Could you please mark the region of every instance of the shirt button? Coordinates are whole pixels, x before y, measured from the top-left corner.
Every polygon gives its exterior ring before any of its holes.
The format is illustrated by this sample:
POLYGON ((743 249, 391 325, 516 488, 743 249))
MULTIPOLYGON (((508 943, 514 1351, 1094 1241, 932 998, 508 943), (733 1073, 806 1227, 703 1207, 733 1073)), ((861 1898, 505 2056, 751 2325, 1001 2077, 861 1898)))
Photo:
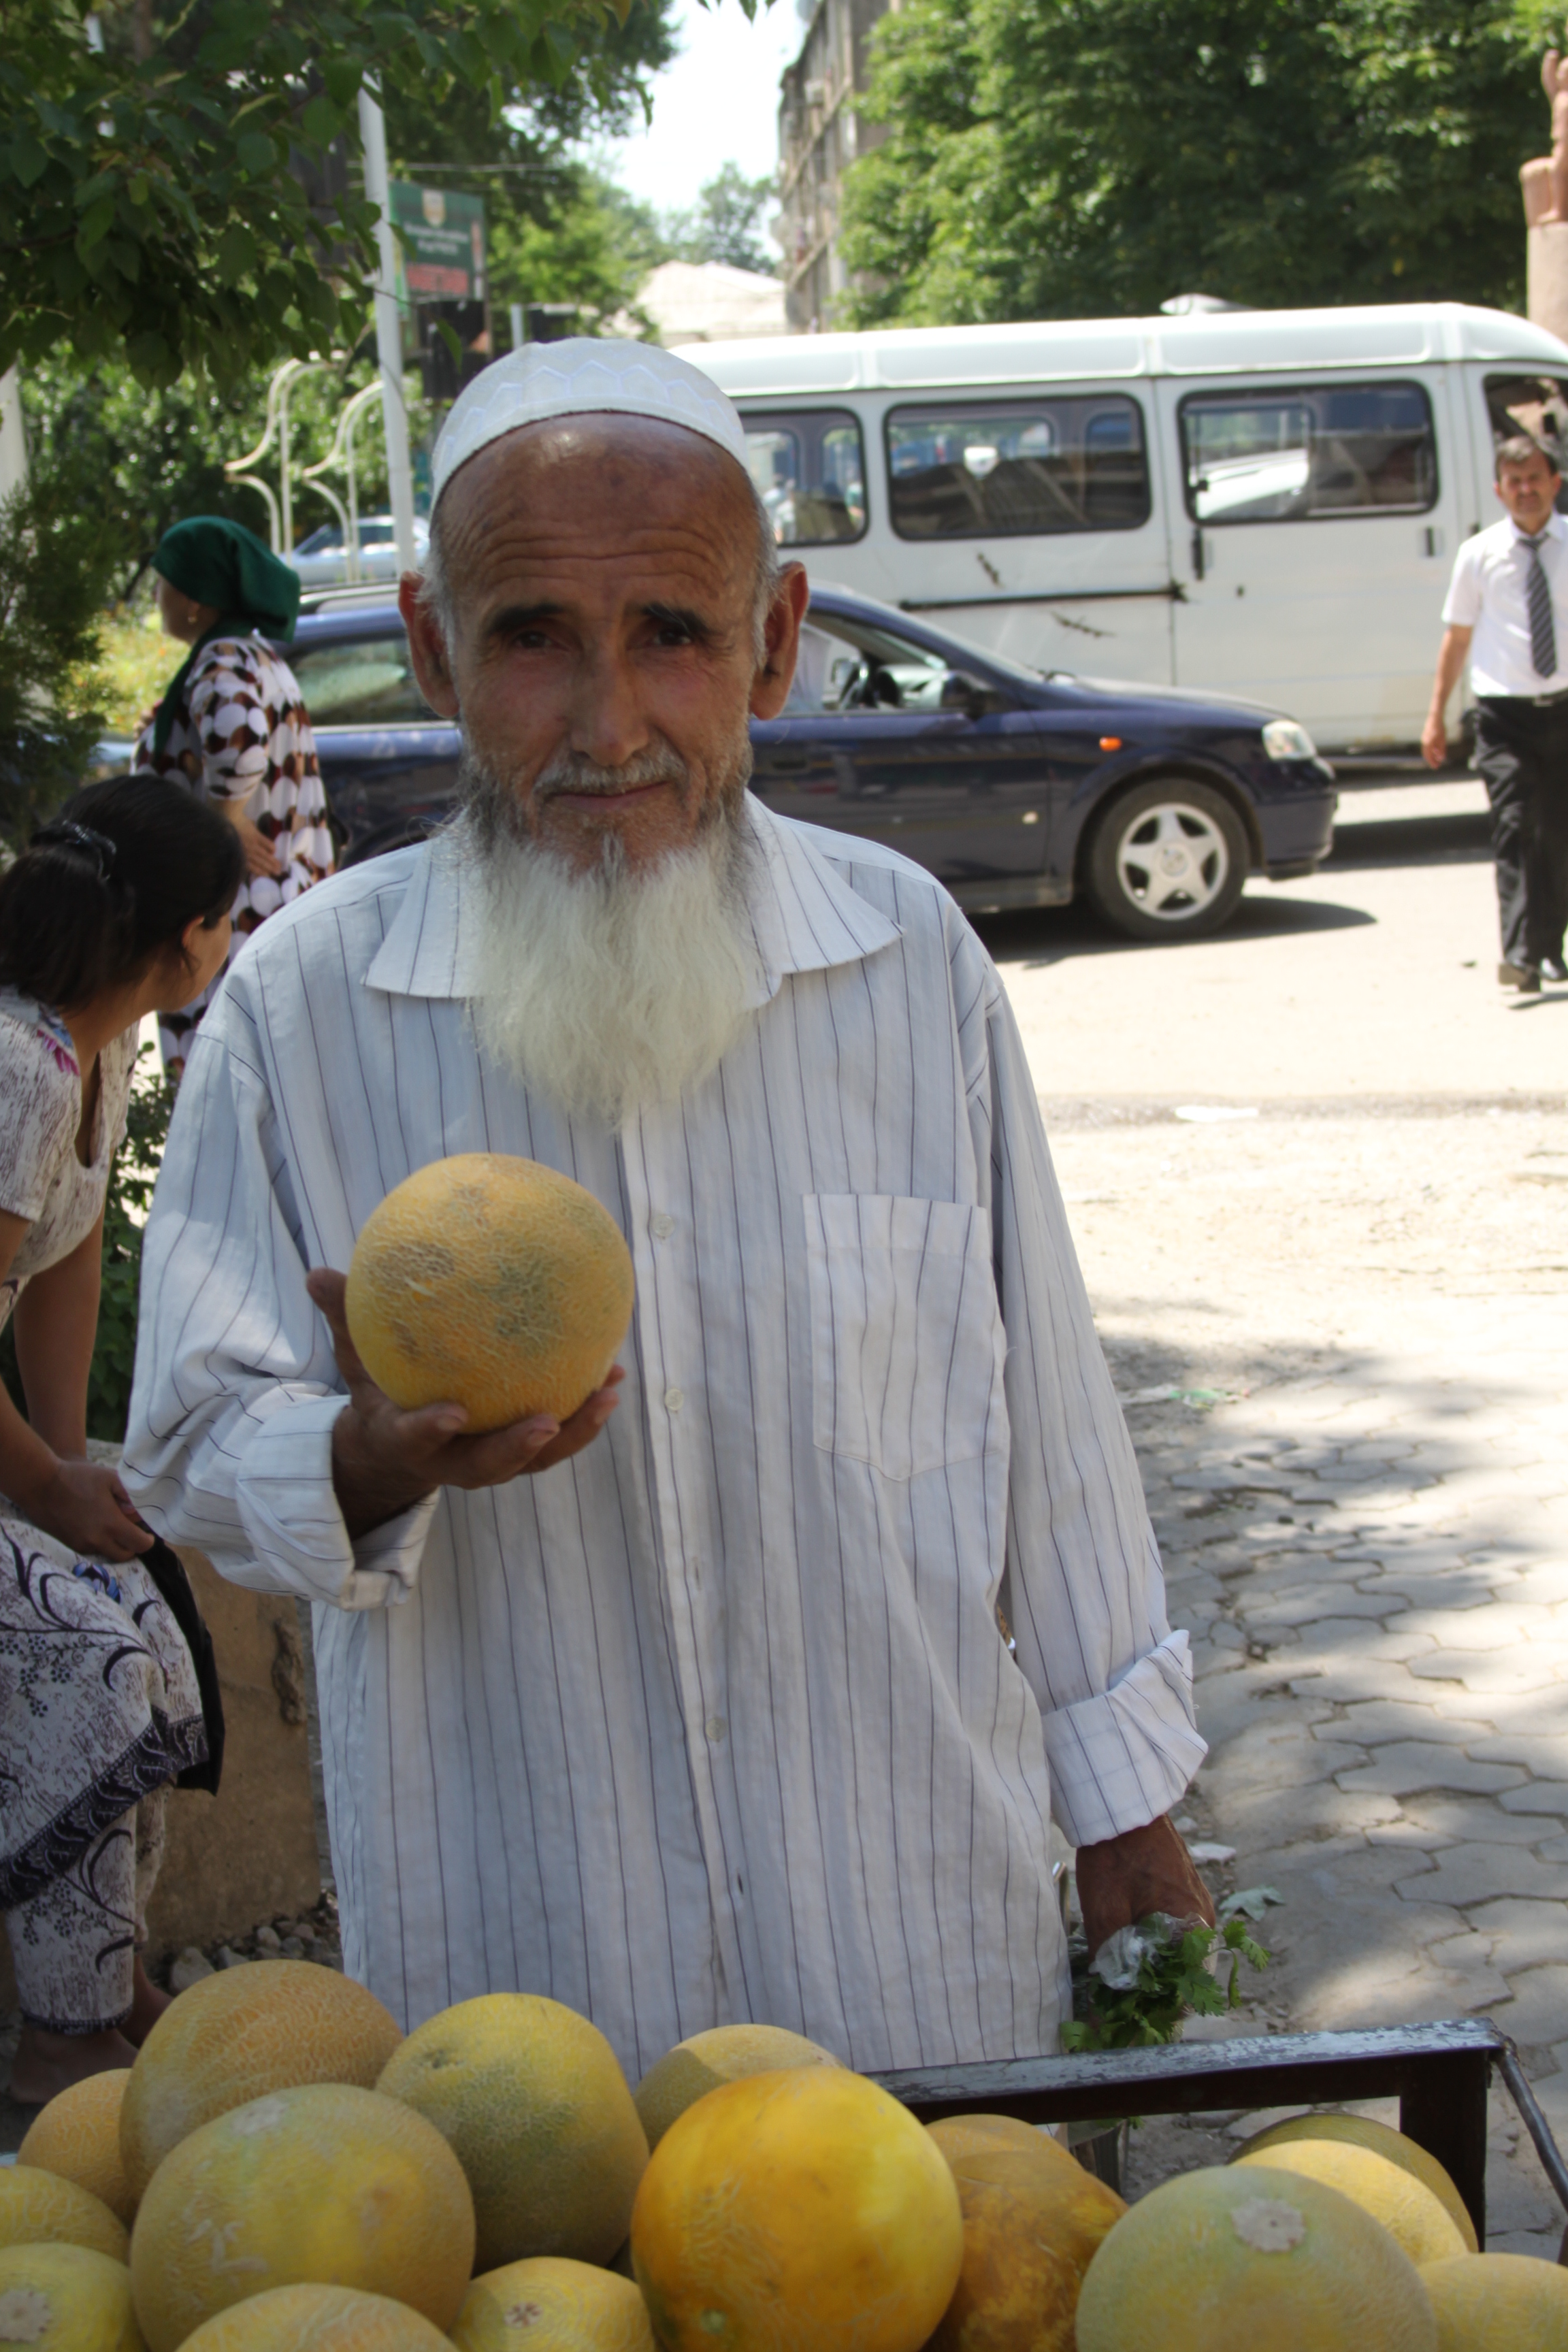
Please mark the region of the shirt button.
POLYGON ((668 1387, 664 1394, 664 1404, 672 1412, 679 1412, 683 1406, 684 1399, 683 1391, 678 1387, 668 1387))
POLYGON ((708 1738, 715 1744, 721 1743, 727 1734, 727 1721, 722 1716, 715 1715, 708 1718, 705 1727, 708 1738))
POLYGON ((674 1219, 667 1213, 657 1213, 650 1220, 650 1229, 655 1238, 662 1239, 668 1236, 673 1228, 674 1219))

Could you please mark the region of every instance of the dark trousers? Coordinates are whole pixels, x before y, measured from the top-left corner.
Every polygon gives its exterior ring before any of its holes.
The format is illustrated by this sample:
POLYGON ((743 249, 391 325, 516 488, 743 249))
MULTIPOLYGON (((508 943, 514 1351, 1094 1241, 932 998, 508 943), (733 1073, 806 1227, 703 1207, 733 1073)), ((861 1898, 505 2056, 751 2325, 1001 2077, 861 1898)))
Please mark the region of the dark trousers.
POLYGON ((1517 966, 1539 966, 1544 959, 1562 957, 1568 916, 1568 700, 1542 707, 1520 698, 1493 698, 1479 703, 1476 765, 1486 783, 1492 811, 1492 841, 1504 961, 1517 966))

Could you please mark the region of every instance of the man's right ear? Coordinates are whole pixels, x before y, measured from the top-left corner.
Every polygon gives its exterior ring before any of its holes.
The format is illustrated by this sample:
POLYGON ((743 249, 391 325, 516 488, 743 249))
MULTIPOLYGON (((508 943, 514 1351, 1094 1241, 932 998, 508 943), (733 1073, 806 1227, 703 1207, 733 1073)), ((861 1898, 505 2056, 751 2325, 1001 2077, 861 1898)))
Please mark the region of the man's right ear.
POLYGON ((455 719, 458 711, 458 698, 444 635, 437 618, 421 598, 422 576, 416 572, 406 572, 400 579, 398 596, 399 609, 405 625, 415 676, 425 699, 439 716, 455 719))

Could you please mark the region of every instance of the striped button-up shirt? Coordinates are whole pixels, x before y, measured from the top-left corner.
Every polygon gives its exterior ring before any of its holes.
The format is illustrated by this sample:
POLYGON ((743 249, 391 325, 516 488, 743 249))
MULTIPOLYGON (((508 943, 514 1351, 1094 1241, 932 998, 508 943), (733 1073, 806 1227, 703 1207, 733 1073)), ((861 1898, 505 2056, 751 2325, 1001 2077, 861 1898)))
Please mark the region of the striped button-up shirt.
POLYGON ((528 1093, 480 1059, 466 1012, 468 959, 458 869, 440 843, 364 864, 320 887, 256 935, 202 1025, 181 1091, 147 1237, 127 1477, 150 1522, 240 1583, 312 1600, 329 1815, 349 1968, 408 2023, 487 1989, 541 1990, 592 2016, 634 2075, 689 2032, 745 2018, 797 2029, 866 2069, 994 2058, 1053 2049, 1066 1968, 1050 1871, 1049 1816, 1075 1843, 1107 1839, 1166 1810, 1198 1763, 1185 1634, 1171 1633, 1134 1459, 1097 1341, 1017 1034, 994 967, 948 896, 924 873, 878 847, 783 823, 748 803, 762 849, 751 901, 763 971, 753 1017, 710 1079, 612 1133, 528 1093), (492 1490, 446 1490, 353 1542, 333 1495, 330 1439, 344 1392, 306 1270, 346 1264, 364 1219, 393 1186, 437 1156, 478 1150, 527 1155, 569 1172, 616 1215, 635 1259, 637 1299, 620 1410, 576 1459, 492 1490))

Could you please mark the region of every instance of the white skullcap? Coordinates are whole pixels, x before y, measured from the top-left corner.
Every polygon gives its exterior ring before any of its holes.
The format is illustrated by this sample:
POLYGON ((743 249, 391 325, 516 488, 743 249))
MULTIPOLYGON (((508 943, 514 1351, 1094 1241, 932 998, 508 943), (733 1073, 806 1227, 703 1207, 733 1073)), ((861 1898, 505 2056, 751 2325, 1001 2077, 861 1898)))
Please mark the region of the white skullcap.
POLYGON ((485 367, 458 396, 442 427, 434 455, 432 507, 455 472, 489 442, 529 424, 573 415, 616 413, 650 417, 696 432, 723 448, 745 469, 747 458, 744 427, 731 401, 706 374, 683 359, 655 345, 627 341, 574 338, 554 342, 524 345, 485 367))

